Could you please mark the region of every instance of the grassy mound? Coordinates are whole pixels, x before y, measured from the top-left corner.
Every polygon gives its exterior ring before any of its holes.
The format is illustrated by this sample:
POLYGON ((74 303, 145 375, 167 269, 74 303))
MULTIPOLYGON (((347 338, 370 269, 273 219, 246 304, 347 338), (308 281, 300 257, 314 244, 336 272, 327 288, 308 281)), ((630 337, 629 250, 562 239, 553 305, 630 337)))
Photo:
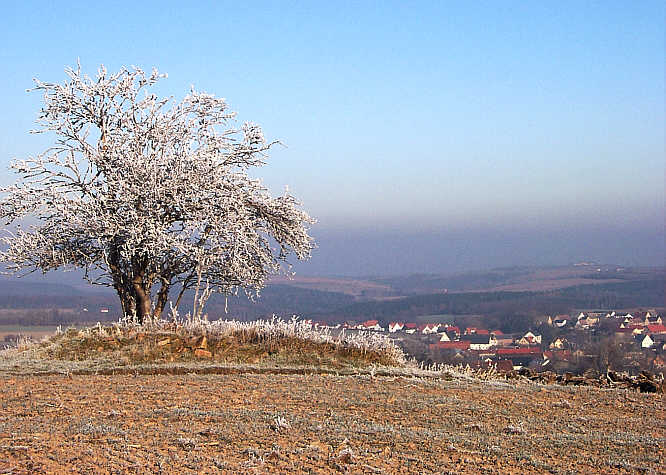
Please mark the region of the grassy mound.
POLYGON ((104 360, 120 367, 172 364, 192 364, 198 362, 206 364, 311 367, 334 369, 353 368, 361 369, 376 366, 402 367, 405 362, 404 354, 389 338, 373 333, 349 334, 342 333, 336 337, 324 330, 314 329, 309 324, 294 319, 288 322, 274 318, 269 321, 244 322, 226 321, 209 323, 205 321, 169 323, 164 321, 142 325, 123 323, 106 326, 99 325, 84 329, 69 329, 46 339, 35 345, 24 344, 18 350, 29 351, 35 356, 45 359, 80 362, 104 360))

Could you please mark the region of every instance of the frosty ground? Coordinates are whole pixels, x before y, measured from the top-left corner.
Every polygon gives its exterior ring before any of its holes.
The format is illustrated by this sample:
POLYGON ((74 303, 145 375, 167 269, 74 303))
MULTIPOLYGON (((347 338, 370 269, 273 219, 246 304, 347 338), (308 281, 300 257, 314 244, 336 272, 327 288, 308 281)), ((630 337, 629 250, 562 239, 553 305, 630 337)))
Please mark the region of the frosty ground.
POLYGON ((0 473, 49 473, 67 471, 85 473, 330 473, 336 471, 347 473, 572 473, 662 472, 666 431, 662 395, 582 387, 561 387, 523 382, 479 381, 469 378, 440 379, 412 377, 254 374, 108 375, 13 375, 0 373, 0 473))

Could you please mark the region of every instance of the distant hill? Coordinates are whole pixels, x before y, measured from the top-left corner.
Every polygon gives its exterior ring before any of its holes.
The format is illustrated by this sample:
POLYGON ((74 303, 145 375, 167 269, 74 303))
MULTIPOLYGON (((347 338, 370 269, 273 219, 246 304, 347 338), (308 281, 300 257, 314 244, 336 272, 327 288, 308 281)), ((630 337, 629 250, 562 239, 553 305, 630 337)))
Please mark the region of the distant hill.
POLYGON ((558 289, 588 284, 617 283, 621 282, 659 278, 663 279, 665 274, 664 268, 627 268, 615 265, 605 265, 591 264, 554 267, 518 267, 494 269, 487 271, 471 272, 449 275, 422 274, 384 278, 376 278, 371 280, 391 287, 394 291, 403 295, 425 294, 438 292, 503 291, 538 291, 558 289))
POLYGON ((661 307, 665 304, 664 279, 654 279, 616 283, 590 284, 538 292, 515 292, 511 291, 491 292, 466 292, 417 295, 389 301, 377 301, 357 302, 330 312, 317 315, 313 318, 339 321, 376 319, 385 324, 396 319, 409 320, 421 315, 453 314, 458 315, 473 314, 480 315, 544 314, 566 313, 575 308, 590 308, 609 309, 637 307, 661 307))
MULTIPOLYGON (((225 318, 229 314, 229 318, 244 319, 253 319, 259 317, 269 317, 274 314, 287 318, 292 315, 299 315, 308 319, 310 315, 330 312, 331 310, 353 304, 355 300, 353 296, 344 293, 316 290, 284 285, 270 285, 261 291, 261 296, 253 302, 242 294, 228 299, 228 314, 224 313, 225 299, 220 295, 214 295, 210 300, 206 308, 207 313, 214 318, 225 318)), ((185 300, 192 302, 192 298, 185 300)), ((186 305, 183 312, 187 311, 186 305)))
POLYGON ((7 296, 55 296, 59 297, 76 296, 80 296, 94 294, 102 294, 105 292, 100 292, 100 288, 90 286, 89 290, 84 289, 70 285, 47 282, 38 282, 24 281, 20 279, 2 279, 0 282, 0 297, 7 296))
MULTIPOLYGON (((120 317, 119 301, 113 292, 95 292, 93 287, 89 293, 72 286, 47 283, 17 281, 0 282, 0 323, 45 324, 53 323, 57 324, 81 321, 116 320, 120 317), (69 310, 69 312, 57 314, 53 310, 69 310), (101 308, 109 308, 109 313, 100 313, 101 308)), ((227 304, 228 313, 225 313, 225 297, 220 295, 213 295, 205 307, 210 319, 231 318, 246 320, 258 318, 269 318, 274 314, 287 318, 295 314, 305 317, 312 314, 328 312, 332 309, 352 304, 355 300, 353 296, 342 293, 322 291, 282 285, 271 285, 262 290, 260 297, 253 302, 241 292, 238 296, 229 297, 227 304)), ((185 292, 180 309, 181 316, 190 311, 193 300, 193 292, 185 292)))
MULTIPOLYGON (((425 315, 486 315, 501 318, 515 314, 532 315, 568 312, 576 308, 599 308, 612 309, 645 306, 660 307, 664 305, 664 282, 666 274, 665 268, 637 269, 594 265, 543 268, 509 268, 453 275, 418 275, 382 278, 301 277, 292 280, 277 279, 262 290, 260 298, 253 302, 242 294, 226 299, 216 294, 209 300, 206 311, 211 319, 222 318, 251 319, 276 314, 285 318, 295 314, 303 317, 333 322, 376 319, 383 323, 398 319, 412 319, 425 315)), ((71 310, 67 315, 73 315, 87 307, 91 312, 74 317, 88 321, 103 318, 115 320, 119 317, 119 303, 112 289, 86 285, 83 281, 74 286, 69 275, 64 283, 48 281, 38 282, 16 279, 0 279, 0 323, 10 309, 71 310), (110 308, 108 313, 100 315, 101 308, 110 308)), ((183 298, 180 313, 186 315, 194 295, 189 291, 183 298)), ((48 323, 50 312, 40 312, 39 323, 48 323)), ((10 318, 17 320, 15 312, 10 318)))

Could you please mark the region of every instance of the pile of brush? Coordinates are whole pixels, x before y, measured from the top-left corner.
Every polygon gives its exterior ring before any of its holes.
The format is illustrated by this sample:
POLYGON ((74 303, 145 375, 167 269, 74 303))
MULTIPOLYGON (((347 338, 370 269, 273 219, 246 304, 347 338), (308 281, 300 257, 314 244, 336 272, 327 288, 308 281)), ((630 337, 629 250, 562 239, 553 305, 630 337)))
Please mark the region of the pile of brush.
POLYGON ((518 371, 512 372, 507 374, 508 378, 524 377, 530 380, 544 384, 555 384, 581 386, 591 386, 605 388, 630 389, 650 393, 664 393, 664 380, 663 375, 660 376, 651 374, 645 371, 641 371, 638 375, 633 376, 627 373, 618 373, 608 370, 604 375, 590 369, 582 375, 574 375, 571 373, 566 373, 562 375, 554 373, 550 371, 540 372, 534 372, 526 368, 522 368, 518 371))

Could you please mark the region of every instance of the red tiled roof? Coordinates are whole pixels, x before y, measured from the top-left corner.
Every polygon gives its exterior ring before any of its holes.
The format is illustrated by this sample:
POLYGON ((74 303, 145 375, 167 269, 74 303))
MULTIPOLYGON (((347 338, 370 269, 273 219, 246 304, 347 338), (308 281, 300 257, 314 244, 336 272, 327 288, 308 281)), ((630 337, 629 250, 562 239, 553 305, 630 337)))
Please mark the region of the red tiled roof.
POLYGON ((653 333, 658 333, 658 334, 662 333, 666 333, 666 326, 662 324, 656 324, 654 325, 649 325, 647 326, 648 332, 653 333))
POLYGON ((481 335, 489 335, 490 333, 490 331, 485 329, 477 329, 476 332, 476 334, 481 335))
POLYGON ((413 329, 417 328, 417 324, 415 323, 405 323, 405 328, 413 329))
POLYGON ((369 320, 365 322, 362 324, 366 327, 370 327, 378 324, 378 320, 369 320))

